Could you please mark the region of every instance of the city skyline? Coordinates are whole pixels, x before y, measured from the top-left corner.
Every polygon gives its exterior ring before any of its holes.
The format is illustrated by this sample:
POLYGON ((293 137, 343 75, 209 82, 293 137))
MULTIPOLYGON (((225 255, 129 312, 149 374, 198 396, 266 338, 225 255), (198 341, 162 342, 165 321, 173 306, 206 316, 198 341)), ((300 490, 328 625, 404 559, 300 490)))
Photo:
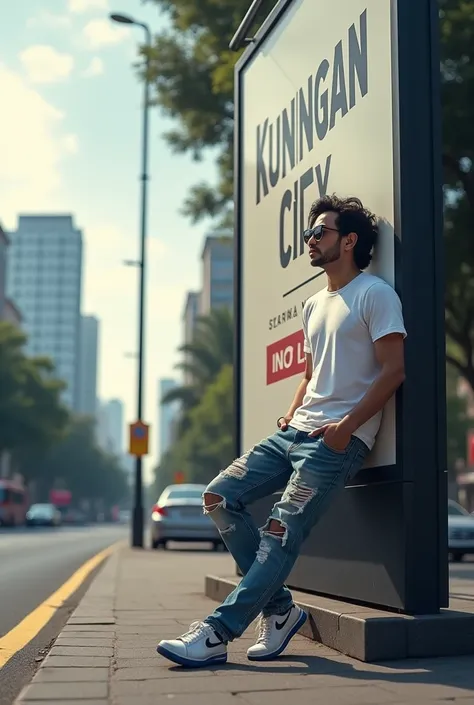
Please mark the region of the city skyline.
POLYGON ((99 335, 100 323, 97 317, 92 315, 81 315, 80 345, 79 376, 79 380, 78 411, 82 414, 96 417, 97 411, 97 390, 98 372, 100 349, 100 339, 99 335))
MULTIPOLYGON (((132 0, 114 5, 106 0, 90 0, 80 3, 64 0, 32 0, 10 6, 8 28, 2 35, 2 59, 0 63, 0 89, 2 93, 2 116, 0 180, 0 222, 6 231, 15 230, 19 213, 71 213, 84 232, 84 265, 82 313, 96 316, 101 322, 101 355, 98 374, 98 398, 123 398, 126 422, 136 420, 136 355, 138 270, 124 267, 123 260, 138 258, 138 235, 139 158, 142 89, 135 68, 142 36, 138 31, 110 23, 107 13, 122 10, 149 24, 153 33, 166 27, 167 21, 154 5, 132 0)), ((145 419, 157 431, 156 379, 172 375, 182 338, 181 315, 186 290, 198 287, 203 236, 210 228, 210 220, 194 226, 179 212, 191 186, 202 180, 216 181, 216 169, 210 158, 196 164, 189 155, 174 154, 162 134, 177 124, 152 108, 150 129, 150 193, 145 358, 145 419)), ((150 479, 155 449, 146 463, 146 476, 150 479)))

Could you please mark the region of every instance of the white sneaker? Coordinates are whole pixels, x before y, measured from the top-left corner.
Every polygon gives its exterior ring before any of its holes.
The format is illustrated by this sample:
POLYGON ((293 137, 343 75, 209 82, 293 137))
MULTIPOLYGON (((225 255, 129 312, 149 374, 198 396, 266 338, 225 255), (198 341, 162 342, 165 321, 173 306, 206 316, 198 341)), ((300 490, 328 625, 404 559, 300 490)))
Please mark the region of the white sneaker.
POLYGON ((249 660, 270 660, 280 655, 286 647, 291 639, 299 630, 305 622, 307 618, 307 614, 295 604, 284 615, 273 615, 266 617, 261 617, 259 624, 259 635, 256 643, 248 649, 247 654, 249 660))
POLYGON ((227 646, 219 635, 215 631, 211 625, 203 622, 194 622, 190 627, 189 631, 176 639, 172 640, 162 640, 157 647, 157 652, 173 662, 188 667, 198 667, 220 663, 225 663, 227 660, 227 646))

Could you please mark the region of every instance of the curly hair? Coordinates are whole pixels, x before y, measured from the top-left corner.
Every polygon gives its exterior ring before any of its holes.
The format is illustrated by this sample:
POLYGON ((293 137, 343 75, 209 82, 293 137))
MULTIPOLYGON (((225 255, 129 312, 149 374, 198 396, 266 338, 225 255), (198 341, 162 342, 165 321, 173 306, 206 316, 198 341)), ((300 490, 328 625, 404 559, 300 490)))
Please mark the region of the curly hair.
POLYGON ((336 223, 340 233, 343 236, 353 232, 358 236, 353 252, 355 265, 362 270, 368 267, 372 259, 372 251, 377 239, 378 231, 376 216, 364 207, 360 199, 354 197, 340 198, 334 194, 324 196, 314 202, 311 207, 309 215, 309 228, 313 227, 316 220, 321 214, 334 211, 337 215, 336 223))

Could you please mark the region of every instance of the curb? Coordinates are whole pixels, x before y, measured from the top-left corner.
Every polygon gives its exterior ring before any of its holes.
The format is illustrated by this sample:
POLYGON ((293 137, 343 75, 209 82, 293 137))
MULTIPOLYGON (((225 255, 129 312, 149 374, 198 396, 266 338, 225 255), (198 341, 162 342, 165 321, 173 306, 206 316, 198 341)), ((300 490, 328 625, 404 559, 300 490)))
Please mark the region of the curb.
MULTIPOLYGON (((457 605, 455 609, 443 609, 439 614, 410 616, 357 605, 319 596, 295 592, 295 603, 307 612, 309 617, 299 632, 303 636, 363 662, 376 662, 417 658, 470 655, 474 654, 474 612, 465 610, 457 605)), ((238 579, 208 575, 205 579, 204 595, 220 603, 240 584, 238 579)))
POLYGON ((92 705, 107 703, 115 637, 114 598, 118 571, 120 551, 124 544, 120 543, 112 546, 96 556, 107 552, 95 566, 99 568, 98 574, 93 579, 85 594, 59 634, 49 652, 29 684, 23 688, 13 705, 42 702, 71 701, 71 705, 82 702, 92 705))

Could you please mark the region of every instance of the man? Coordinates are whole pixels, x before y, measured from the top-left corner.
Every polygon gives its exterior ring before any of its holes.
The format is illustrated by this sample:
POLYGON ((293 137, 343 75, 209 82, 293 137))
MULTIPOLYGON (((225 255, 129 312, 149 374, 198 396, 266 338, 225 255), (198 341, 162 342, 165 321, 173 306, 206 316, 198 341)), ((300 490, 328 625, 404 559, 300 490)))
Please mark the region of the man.
POLYGON ((357 199, 326 196, 313 203, 309 216, 309 228, 304 234, 312 266, 324 268, 328 286, 306 301, 302 315, 305 342, 306 370, 287 413, 277 421, 279 431, 259 443, 215 478, 204 493, 204 509, 213 519, 244 577, 236 588, 214 612, 202 622, 194 622, 187 633, 176 639, 160 641, 157 651, 175 663, 195 667, 226 662, 228 642, 240 636, 261 612, 258 641, 247 652, 250 660, 267 660, 277 657, 306 620, 306 613, 293 603, 291 594, 284 584, 297 558, 301 545, 344 483, 359 470, 373 445, 380 425, 383 408, 404 380, 404 359, 403 340, 406 335, 400 301, 394 290, 381 279, 362 271, 369 266, 377 234, 376 218, 357 199), (259 532, 245 507, 287 485, 282 497, 274 506, 266 525, 259 532))

